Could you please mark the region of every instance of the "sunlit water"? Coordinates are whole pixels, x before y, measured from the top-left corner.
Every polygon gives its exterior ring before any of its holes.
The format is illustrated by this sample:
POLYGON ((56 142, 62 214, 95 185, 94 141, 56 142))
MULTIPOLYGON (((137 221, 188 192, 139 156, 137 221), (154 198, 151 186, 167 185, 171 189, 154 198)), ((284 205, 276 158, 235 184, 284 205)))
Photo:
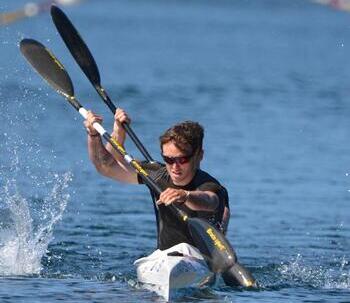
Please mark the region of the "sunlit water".
MULTIPOLYGON (((158 135, 175 120, 190 119, 199 120, 206 127, 204 168, 224 183, 229 190, 232 216, 228 236, 242 262, 250 269, 261 285, 258 291, 226 288, 221 282, 216 288, 186 292, 176 297, 176 302, 324 302, 348 302, 350 297, 350 205, 350 147, 349 143, 350 111, 349 14, 305 1, 141 1, 91 1, 65 9, 89 45, 101 70, 102 82, 112 97, 132 115, 134 129, 154 157, 159 160, 158 135)), ((48 14, 1 28, 0 97, 0 300, 6 302, 53 301, 84 302, 162 302, 159 298, 137 284, 133 261, 152 252, 156 242, 153 210, 146 188, 122 185, 98 176, 87 157, 85 132, 80 116, 33 72, 18 52, 18 43, 22 37, 35 38, 49 46, 63 62, 72 78, 77 96, 85 106, 104 115, 106 128, 110 129, 111 115, 77 67, 56 32, 48 14)), ((26 1, 1 1, 0 11, 14 10, 26 1)), ((141 157, 131 143, 127 141, 127 149, 136 156, 141 157)))

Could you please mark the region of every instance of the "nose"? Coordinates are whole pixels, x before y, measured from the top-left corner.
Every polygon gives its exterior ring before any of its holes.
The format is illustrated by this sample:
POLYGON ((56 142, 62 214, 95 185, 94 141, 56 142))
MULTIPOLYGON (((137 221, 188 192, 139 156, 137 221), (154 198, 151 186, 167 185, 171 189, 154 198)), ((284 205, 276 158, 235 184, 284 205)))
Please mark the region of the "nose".
POLYGON ((171 165, 174 166, 175 168, 179 168, 181 165, 176 161, 171 165))

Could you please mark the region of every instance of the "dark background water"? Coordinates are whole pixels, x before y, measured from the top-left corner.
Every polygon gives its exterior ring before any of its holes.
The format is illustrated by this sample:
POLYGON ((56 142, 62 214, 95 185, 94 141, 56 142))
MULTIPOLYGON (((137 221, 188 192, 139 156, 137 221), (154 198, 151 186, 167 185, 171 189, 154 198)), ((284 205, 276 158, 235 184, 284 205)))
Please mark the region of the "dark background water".
MULTIPOLYGON (((65 9, 89 46, 101 71, 102 83, 116 102, 130 113, 135 131, 154 157, 159 160, 158 137, 165 128, 180 120, 191 119, 199 121, 206 128, 204 169, 219 179, 229 189, 232 215, 228 235, 242 263, 249 267, 261 284, 260 291, 242 291, 220 286, 212 290, 188 294, 176 301, 183 302, 350 302, 350 205, 350 146, 348 142, 350 126, 350 14, 303 1, 196 1, 143 1, 92 0, 65 9)), ((105 115, 105 126, 110 129, 112 116, 74 62, 57 33, 47 13, 0 28, 1 45, 0 82, 0 169, 1 203, 1 228, 9 217, 6 208, 15 191, 29 205, 34 227, 46 220, 36 211, 49 194, 52 199, 50 214, 59 206, 66 211, 58 213, 59 222, 53 226, 53 237, 42 260, 40 274, 24 275, 3 275, 0 279, 0 297, 2 302, 53 301, 64 300, 74 302, 153 302, 162 300, 135 285, 134 260, 151 252, 155 247, 155 224, 152 206, 146 189, 139 186, 121 185, 99 176, 89 161, 86 149, 86 136, 80 116, 36 75, 19 54, 18 43, 24 37, 36 38, 51 49, 65 65, 74 82, 76 94, 85 107, 105 115), (51 188, 61 182, 67 185, 63 192, 70 195, 66 209, 61 195, 51 188)), ((11 11, 26 2, 3 0, 0 5, 1 11, 11 11)), ((136 156, 141 156, 129 141, 126 148, 136 156)), ((5 260, 1 260, 0 269, 6 268, 5 260)))

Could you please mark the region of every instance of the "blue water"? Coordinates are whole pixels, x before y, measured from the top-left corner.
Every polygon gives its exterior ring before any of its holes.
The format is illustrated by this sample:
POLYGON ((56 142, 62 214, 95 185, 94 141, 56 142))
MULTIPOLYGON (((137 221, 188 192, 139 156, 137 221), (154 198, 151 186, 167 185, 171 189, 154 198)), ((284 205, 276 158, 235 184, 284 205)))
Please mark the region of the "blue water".
MULTIPOLYGON (((232 215, 228 235, 242 263, 250 269, 261 285, 258 291, 232 289, 220 284, 216 288, 186 293, 175 302, 317 302, 350 302, 350 59, 350 14, 301 0, 291 1, 232 1, 226 0, 210 1, 110 0, 90 1, 64 9, 78 28, 94 55, 101 72, 102 83, 118 105, 130 112, 134 130, 153 156, 159 160, 158 135, 175 121, 187 119, 197 120, 206 127, 204 169, 219 179, 229 189, 232 215)), ((156 231, 152 206, 146 189, 140 186, 121 185, 97 175, 89 160, 86 149, 86 135, 80 116, 31 69, 19 53, 18 44, 23 37, 35 38, 47 45, 63 62, 74 82, 76 95, 84 106, 104 115, 106 128, 111 129, 112 116, 75 63, 56 32, 48 13, 0 28, 0 260, 0 302, 163 302, 155 295, 138 286, 132 264, 134 260, 151 252, 156 244, 156 231)), ((13 10, 24 5, 25 1, 1 0, 1 12, 13 10)), ((127 151, 142 158, 131 142, 126 142, 127 151)))

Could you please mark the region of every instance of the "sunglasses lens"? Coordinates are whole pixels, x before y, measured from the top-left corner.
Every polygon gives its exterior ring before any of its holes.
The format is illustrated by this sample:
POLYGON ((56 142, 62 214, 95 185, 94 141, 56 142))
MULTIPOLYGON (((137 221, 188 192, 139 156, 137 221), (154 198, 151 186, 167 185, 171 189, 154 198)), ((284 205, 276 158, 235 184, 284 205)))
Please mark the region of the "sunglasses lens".
POLYGON ((175 163, 175 159, 170 157, 163 156, 164 161, 168 164, 171 165, 175 163))
POLYGON ((177 159, 179 164, 184 164, 188 162, 189 161, 189 157, 185 156, 183 157, 178 157, 178 159, 177 159))
POLYGON ((188 163, 191 157, 191 156, 174 157, 169 157, 162 155, 163 159, 167 164, 172 165, 175 163, 183 165, 182 164, 188 163))

